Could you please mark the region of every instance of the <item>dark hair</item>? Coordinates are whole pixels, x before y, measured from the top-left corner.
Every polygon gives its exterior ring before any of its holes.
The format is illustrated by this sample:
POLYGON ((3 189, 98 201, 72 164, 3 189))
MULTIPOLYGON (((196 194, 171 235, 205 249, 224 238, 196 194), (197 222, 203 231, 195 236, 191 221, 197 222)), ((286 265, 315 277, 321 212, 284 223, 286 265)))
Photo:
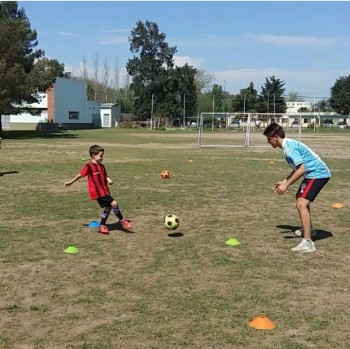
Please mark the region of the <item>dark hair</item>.
POLYGON ((267 137, 272 137, 277 135, 277 136, 281 138, 285 138, 285 132, 283 128, 279 124, 275 123, 271 123, 264 131, 263 135, 264 135, 267 137))
POLYGON ((99 154, 101 151, 104 152, 104 150, 101 146, 97 145, 93 145, 89 148, 89 153, 91 158, 92 157, 95 155, 99 154))

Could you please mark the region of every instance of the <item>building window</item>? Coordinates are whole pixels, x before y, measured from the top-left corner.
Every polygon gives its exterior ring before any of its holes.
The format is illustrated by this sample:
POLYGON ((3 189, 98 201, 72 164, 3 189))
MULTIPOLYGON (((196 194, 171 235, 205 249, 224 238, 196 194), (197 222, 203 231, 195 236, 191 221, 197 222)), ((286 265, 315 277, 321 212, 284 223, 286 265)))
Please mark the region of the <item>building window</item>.
POLYGON ((79 112, 71 111, 69 111, 69 119, 72 120, 79 120, 79 112))

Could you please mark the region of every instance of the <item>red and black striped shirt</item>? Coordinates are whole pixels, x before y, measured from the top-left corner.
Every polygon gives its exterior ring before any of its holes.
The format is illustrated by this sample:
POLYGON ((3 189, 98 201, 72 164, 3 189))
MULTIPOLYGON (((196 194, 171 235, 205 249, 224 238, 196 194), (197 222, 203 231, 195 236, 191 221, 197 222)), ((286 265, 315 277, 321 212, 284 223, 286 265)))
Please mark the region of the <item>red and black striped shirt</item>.
POLYGON ((109 189, 107 183, 107 173, 104 164, 97 164, 90 162, 84 166, 80 172, 80 175, 84 177, 87 176, 87 179, 90 197, 93 201, 97 199, 110 194, 109 189))

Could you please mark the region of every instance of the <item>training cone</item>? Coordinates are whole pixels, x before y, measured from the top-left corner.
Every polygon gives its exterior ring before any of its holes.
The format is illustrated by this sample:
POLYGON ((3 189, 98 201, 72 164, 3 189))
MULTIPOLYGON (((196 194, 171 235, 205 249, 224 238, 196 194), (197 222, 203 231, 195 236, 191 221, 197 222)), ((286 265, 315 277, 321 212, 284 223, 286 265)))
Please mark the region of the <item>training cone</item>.
POLYGON ((225 242, 227 245, 234 246, 238 245, 241 243, 236 239, 232 238, 230 239, 225 242))
POLYGON ((96 221, 91 221, 88 225, 89 228, 97 228, 101 225, 96 221))
POLYGON ((67 247, 64 251, 64 253, 72 254, 79 253, 79 249, 77 247, 73 246, 71 246, 67 247))
POLYGON ((266 330, 271 330, 275 328, 275 324, 269 319, 264 315, 260 315, 257 317, 249 322, 249 326, 255 329, 266 330))
POLYGON ((268 163, 273 164, 274 164, 274 161, 271 161, 268 163))
POLYGON ((339 202, 335 203, 331 206, 334 208, 344 208, 345 207, 344 204, 343 204, 339 202))
POLYGON ((191 163, 194 161, 191 159, 189 159, 188 162, 191 163))

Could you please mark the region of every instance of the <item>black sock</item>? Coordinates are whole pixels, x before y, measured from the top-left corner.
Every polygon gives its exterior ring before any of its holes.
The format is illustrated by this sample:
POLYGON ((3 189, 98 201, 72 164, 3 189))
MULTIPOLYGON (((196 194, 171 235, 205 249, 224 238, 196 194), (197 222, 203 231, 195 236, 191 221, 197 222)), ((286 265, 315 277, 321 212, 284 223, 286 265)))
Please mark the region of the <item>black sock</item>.
POLYGON ((113 208, 113 211, 114 213, 120 221, 124 218, 123 217, 121 213, 118 204, 117 206, 113 208))
POLYGON ((105 225, 110 213, 111 212, 105 209, 102 214, 101 217, 100 225, 105 225))

